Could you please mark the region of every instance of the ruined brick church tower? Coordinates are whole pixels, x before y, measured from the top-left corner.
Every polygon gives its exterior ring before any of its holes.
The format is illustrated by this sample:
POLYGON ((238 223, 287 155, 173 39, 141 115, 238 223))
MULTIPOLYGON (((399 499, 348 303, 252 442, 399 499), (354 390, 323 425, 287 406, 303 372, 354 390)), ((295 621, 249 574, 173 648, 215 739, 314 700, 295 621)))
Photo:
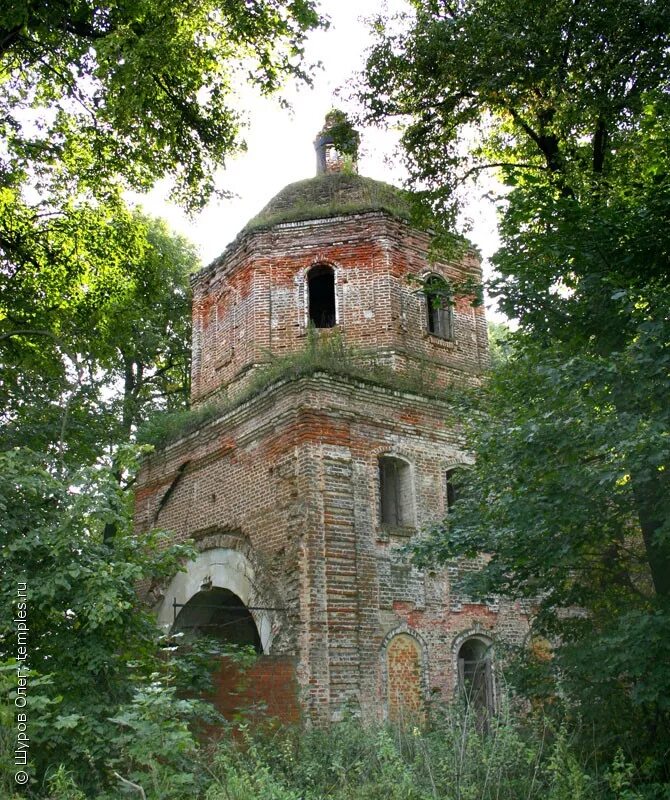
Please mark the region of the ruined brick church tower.
MULTIPOLYGON (((468 687, 478 703, 495 704, 492 643, 522 628, 519 610, 511 605, 477 605, 451 591, 449 570, 420 571, 400 550, 420 529, 444 517, 453 500, 453 472, 466 462, 459 421, 450 404, 448 386, 478 383, 489 364, 484 310, 465 301, 435 303, 410 280, 415 275, 440 287, 467 277, 480 278, 480 260, 471 252, 455 263, 427 262, 429 236, 409 224, 403 195, 391 186, 356 175, 355 163, 337 153, 327 122, 317 141, 317 176, 283 188, 215 261, 194 276, 192 407, 212 405, 220 410, 204 417, 199 427, 157 450, 145 462, 138 482, 136 519, 139 531, 158 527, 195 542, 200 554, 160 590, 155 610, 162 625, 191 635, 200 631, 255 647, 260 655, 246 681, 246 692, 284 719, 336 720, 347 708, 372 719, 419 713, 432 698, 450 699, 459 685, 468 687), (291 368, 289 355, 304 352, 308 342, 336 337, 361 357, 367 369, 291 368), (263 365, 279 356, 289 367, 262 382, 263 365), (413 384, 378 379, 381 373, 413 375, 413 384)), ((230 708, 230 675, 221 668, 218 704, 230 708)))

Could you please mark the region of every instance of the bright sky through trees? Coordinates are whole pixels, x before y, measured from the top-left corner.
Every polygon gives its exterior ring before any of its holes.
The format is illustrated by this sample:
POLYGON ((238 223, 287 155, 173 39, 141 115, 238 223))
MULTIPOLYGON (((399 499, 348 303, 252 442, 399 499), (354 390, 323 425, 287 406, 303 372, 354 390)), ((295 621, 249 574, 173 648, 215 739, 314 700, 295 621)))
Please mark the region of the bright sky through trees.
MULTIPOLYGON (((261 99, 256 92, 246 90, 242 98, 249 125, 245 132, 248 151, 230 162, 227 170, 220 172, 216 187, 234 192, 238 196, 231 199, 211 201, 204 211, 194 219, 189 219, 176 207, 165 203, 166 190, 157 189, 141 201, 148 212, 165 217, 175 229, 195 242, 205 264, 216 257, 250 219, 282 188, 289 183, 311 177, 315 174, 315 158, 312 142, 328 110, 334 106, 348 108, 345 100, 352 75, 363 67, 365 50, 371 42, 366 19, 388 9, 393 12, 408 9, 405 0, 321 0, 321 11, 331 19, 330 29, 313 33, 308 37, 307 62, 321 62, 323 68, 316 71, 313 88, 290 86, 284 95, 292 105, 292 113, 282 108, 276 98, 261 99)), ((362 132, 362 149, 359 167, 361 174, 398 185, 403 182, 404 172, 399 164, 391 165, 386 160, 392 155, 397 138, 394 133, 368 129, 362 132)), ((493 210, 479 192, 474 192, 472 206, 468 212, 474 224, 470 237, 488 257, 497 247, 493 210)))

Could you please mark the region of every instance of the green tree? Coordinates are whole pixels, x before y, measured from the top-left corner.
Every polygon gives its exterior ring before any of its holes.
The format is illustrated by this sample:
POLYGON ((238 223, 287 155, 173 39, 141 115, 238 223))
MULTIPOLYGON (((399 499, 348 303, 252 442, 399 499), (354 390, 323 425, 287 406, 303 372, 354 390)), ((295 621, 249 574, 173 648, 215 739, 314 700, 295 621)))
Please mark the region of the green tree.
POLYGON ((192 796, 192 776, 184 775, 177 794, 165 787, 185 766, 195 744, 179 717, 184 704, 149 683, 161 667, 153 621, 138 601, 137 588, 172 575, 188 548, 168 548, 157 534, 133 535, 130 522, 132 471, 125 444, 151 412, 185 405, 189 374, 189 276, 197 261, 192 247, 157 223, 132 210, 122 201, 124 189, 146 190, 162 177, 171 180, 177 198, 190 210, 198 209, 214 191, 214 171, 241 148, 239 90, 249 83, 265 94, 277 90, 286 78, 309 79, 301 63, 306 32, 320 24, 312 0, 261 0, 245 3, 133 0, 125 2, 0 3, 0 397, 3 428, 0 444, 0 543, 3 573, 0 652, 13 656, 12 595, 19 580, 29 585, 31 682, 48 688, 35 695, 31 708, 39 778, 61 761, 77 773, 86 789, 107 782, 106 767, 132 762, 133 776, 150 776, 154 796, 192 796))
POLYGON ((3 358, 2 386, 4 446, 23 443, 40 452, 55 448, 72 463, 90 461, 126 439, 152 408, 173 408, 184 403, 188 392, 188 274, 197 263, 192 249, 158 224, 131 212, 121 199, 123 188, 146 189, 162 178, 171 178, 180 201, 194 210, 212 193, 214 170, 243 146, 239 133, 238 92, 245 82, 265 93, 275 91, 289 76, 309 80, 301 62, 305 33, 320 24, 311 0, 264 0, 250 4, 160 2, 104 3, 64 2, 46 5, 28 0, 0 6, 0 128, 4 143, 0 155, 0 347, 3 358))
POLYGON ((418 0, 400 26, 378 25, 378 41, 369 58, 363 95, 371 120, 403 119, 403 143, 412 179, 423 201, 439 212, 446 230, 453 224, 469 180, 493 169, 504 186, 499 202, 502 247, 493 259, 499 275, 489 288, 507 315, 519 321, 511 363, 494 378, 482 401, 489 416, 472 431, 471 443, 479 455, 467 501, 422 547, 421 557, 447 559, 483 551, 493 554, 483 571, 469 581, 473 590, 526 598, 536 606, 535 630, 558 642, 553 666, 580 712, 596 723, 601 745, 616 739, 631 751, 655 753, 661 766, 670 740, 668 641, 670 589, 670 418, 667 401, 669 356, 670 155, 669 151, 670 8, 656 1, 515 3, 510 0, 469 0, 456 4, 418 0))
POLYGON ((512 333, 510 329, 506 324, 500 322, 488 321, 488 341, 492 368, 495 369, 508 361, 511 356, 512 350, 512 333))
POLYGON ((27 244, 22 258, 6 259, 0 271, 0 329, 2 421, 2 447, 27 446, 38 452, 57 452, 70 463, 88 463, 116 449, 152 411, 184 406, 188 397, 190 356, 189 276, 198 263, 194 250, 186 241, 169 233, 163 223, 129 211, 122 203, 86 204, 42 217, 14 198, 3 207, 0 230, 27 244))
POLYGON ((122 176, 134 188, 149 188, 159 177, 170 177, 177 181, 177 191, 194 206, 203 203, 213 188, 213 170, 241 146, 239 134, 238 90, 245 81, 267 93, 276 90, 287 77, 307 78, 301 64, 305 34, 320 23, 311 0, 264 0, 241 4, 206 0, 196 3, 168 0, 87 3, 72 0, 51 4, 25 0, 0 4, 0 104, 4 145, 0 173, 3 185, 22 182, 26 175, 35 179, 40 191, 72 192, 73 186, 98 189, 122 176))
POLYGON ((28 713, 31 724, 30 762, 39 777, 49 767, 65 761, 89 781, 104 780, 103 770, 113 726, 107 719, 117 707, 130 701, 137 684, 148 683, 151 671, 159 671, 156 625, 149 611, 141 605, 136 586, 164 580, 176 571, 180 560, 191 553, 185 545, 166 547, 161 534, 134 536, 131 525, 130 498, 120 488, 113 472, 101 468, 72 471, 58 476, 50 463, 23 449, 0 454, 0 505, 2 509, 0 544, 3 578, 0 599, 3 621, 0 625, 0 661, 18 657, 16 623, 20 589, 24 585, 27 651, 22 667, 31 670, 28 713), (103 542, 104 527, 112 521, 118 529, 113 549, 103 542))

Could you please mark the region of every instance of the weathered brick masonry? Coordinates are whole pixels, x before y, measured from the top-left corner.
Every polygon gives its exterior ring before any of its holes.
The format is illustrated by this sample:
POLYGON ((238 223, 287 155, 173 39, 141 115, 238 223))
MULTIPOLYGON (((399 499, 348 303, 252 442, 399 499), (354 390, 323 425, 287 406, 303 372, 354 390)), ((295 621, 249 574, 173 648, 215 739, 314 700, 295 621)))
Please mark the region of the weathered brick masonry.
MULTIPOLYGON (((334 267, 338 327, 349 345, 374 352, 377 358, 401 370, 409 365, 426 371, 430 378, 439 382, 477 380, 489 362, 483 307, 474 307, 465 297, 456 300, 454 341, 441 340, 426 333, 426 298, 407 279, 409 275, 421 276, 431 272, 456 280, 480 275, 479 263, 473 253, 457 264, 426 264, 429 237, 379 209, 324 219, 288 222, 242 235, 222 256, 199 275, 194 284, 193 319, 193 403, 198 404, 218 393, 233 393, 252 367, 268 360, 268 354, 281 355, 304 348, 308 325, 306 273, 314 264, 328 264, 334 267)), ((331 175, 315 180, 334 184, 335 194, 347 194, 350 185, 356 187, 354 176, 331 175)))
MULTIPOLYGON (((240 399, 197 431, 152 454, 143 465, 137 495, 137 526, 141 531, 156 525, 197 542, 201 555, 164 590, 156 612, 167 628, 183 610, 219 588, 258 634, 262 656, 246 690, 256 698, 268 688, 269 708, 294 716, 295 698, 313 720, 337 719, 348 706, 370 717, 416 712, 433 696, 451 697, 457 685, 478 674, 466 642, 487 646, 499 638, 520 638, 526 629, 523 610, 514 604, 477 605, 452 592, 449 570, 419 572, 399 550, 418 529, 445 516, 448 470, 467 461, 459 421, 449 403, 449 385, 478 383, 489 361, 483 310, 459 301, 448 336, 432 334, 426 298, 407 277, 435 274, 454 280, 479 276, 479 262, 472 253, 458 263, 427 264, 428 236, 412 229, 389 200, 390 186, 335 172, 286 188, 214 263, 202 271, 194 281, 193 404, 226 395, 240 399), (409 369, 446 387, 443 399, 389 388, 367 381, 319 372, 304 377, 279 379, 245 400, 240 392, 255 369, 272 355, 292 353, 304 347, 316 285, 309 276, 315 265, 332 283, 336 327, 345 341, 399 371, 409 369), (384 458, 398 471, 398 486, 381 485, 384 458)), ((235 625, 227 621, 224 635, 235 639, 235 625)), ((223 680, 219 704, 230 707, 223 680)), ((210 620, 222 622, 215 607, 210 620)))

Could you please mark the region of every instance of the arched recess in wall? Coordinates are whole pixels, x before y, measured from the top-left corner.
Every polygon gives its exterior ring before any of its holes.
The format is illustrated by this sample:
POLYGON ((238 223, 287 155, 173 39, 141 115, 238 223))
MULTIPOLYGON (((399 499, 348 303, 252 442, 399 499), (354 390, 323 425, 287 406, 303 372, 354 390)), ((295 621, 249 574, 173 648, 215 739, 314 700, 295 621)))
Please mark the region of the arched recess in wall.
POLYGON ((406 626, 401 626, 388 633, 382 644, 382 672, 387 719, 394 721, 409 721, 422 716, 425 712, 425 703, 427 680, 427 659, 425 643, 417 633, 406 626))
POLYGON ((226 640, 252 644, 258 652, 269 653, 278 627, 277 612, 263 600, 255 585, 255 570, 246 555, 238 550, 226 548, 213 548, 202 552, 188 564, 185 572, 178 573, 169 584, 156 610, 158 623, 166 630, 182 630, 186 634, 191 630, 204 630, 211 625, 215 636, 217 627, 226 640))
POLYGON ((413 527, 416 523, 414 495, 414 478, 412 464, 404 458, 388 453, 378 455, 379 493, 379 524, 394 527, 413 527))
POLYGON ((331 265, 323 263, 317 263, 308 270, 306 276, 308 322, 318 329, 331 328, 337 324, 337 309, 335 287, 335 270, 331 265))

